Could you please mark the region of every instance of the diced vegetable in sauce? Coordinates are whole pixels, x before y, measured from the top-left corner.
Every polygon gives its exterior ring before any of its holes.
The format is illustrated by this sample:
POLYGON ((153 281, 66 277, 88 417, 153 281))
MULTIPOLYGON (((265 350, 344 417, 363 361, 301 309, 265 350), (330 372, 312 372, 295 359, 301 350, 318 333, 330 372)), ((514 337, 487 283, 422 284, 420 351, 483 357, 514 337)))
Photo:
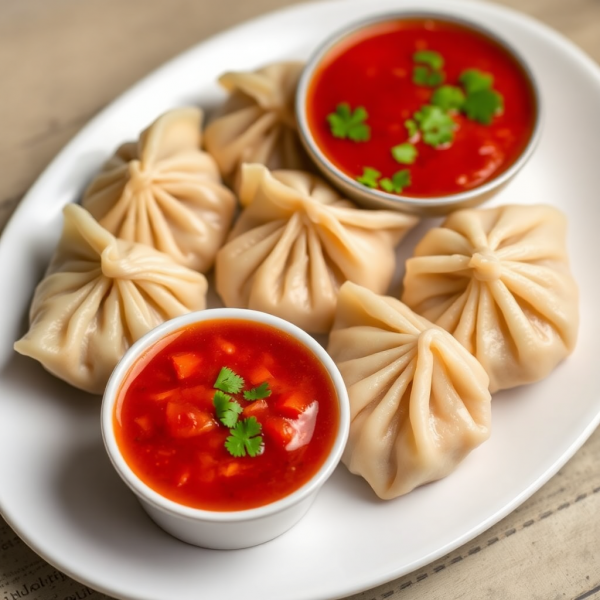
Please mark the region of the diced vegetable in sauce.
POLYGON ((212 510, 227 511, 257 507, 285 497, 309 480, 323 464, 333 444, 339 420, 339 414, 334 387, 324 367, 305 347, 288 335, 270 327, 246 321, 215 320, 198 324, 185 329, 168 344, 144 356, 144 363, 122 387, 114 418, 117 441, 126 461, 142 480, 162 495, 185 505, 212 510))

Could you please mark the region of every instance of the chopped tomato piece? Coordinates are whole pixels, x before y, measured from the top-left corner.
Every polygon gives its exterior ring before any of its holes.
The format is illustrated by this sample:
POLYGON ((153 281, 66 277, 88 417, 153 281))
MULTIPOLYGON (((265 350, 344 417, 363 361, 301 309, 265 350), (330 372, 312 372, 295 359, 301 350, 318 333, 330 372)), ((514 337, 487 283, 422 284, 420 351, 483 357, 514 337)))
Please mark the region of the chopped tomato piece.
POLYGON ((212 455, 204 452, 198 454, 197 459, 197 467, 196 472, 198 480, 204 483, 209 483, 215 480, 216 475, 216 471, 219 464, 217 460, 212 455))
POLYGON ((289 393, 280 395, 278 399, 276 400, 275 405, 276 410, 283 416, 294 419, 300 416, 306 409, 310 405, 312 401, 303 394, 295 391, 289 393))
POLYGON ((257 416, 265 412, 268 408, 267 402, 263 399, 259 399, 247 405, 243 410, 243 417, 247 418, 251 416, 257 416))
POLYGON ((310 443, 314 433, 317 417, 319 410, 319 402, 313 401, 297 419, 290 420, 289 422, 294 432, 292 440, 286 446, 286 450, 291 451, 296 450, 310 443))
POLYGON ((140 427, 141 433, 145 436, 150 436, 154 431, 154 426, 151 417, 148 415, 141 415, 143 416, 135 417, 134 422, 140 427))
POLYGON ((202 362, 202 357, 194 353, 189 353, 184 353, 172 354, 170 358, 176 373, 178 379, 181 380, 188 378, 196 372, 202 362))
POLYGON ((175 389, 170 389, 162 391, 150 392, 147 393, 146 396, 148 399, 156 401, 163 401, 168 399, 171 400, 176 400, 180 392, 179 388, 173 388, 175 389))
POLYGON ((222 337, 217 337, 216 341, 218 348, 227 354, 231 355, 235 353, 236 349, 235 345, 230 342, 222 337))
POLYGON ((274 358, 273 354, 272 354, 268 352, 263 352, 261 355, 260 362, 263 366, 270 370, 274 368, 276 364, 275 358, 274 358))
POLYGON ((219 465, 219 476, 230 477, 239 474, 242 470, 240 463, 236 461, 228 461, 219 465))
POLYGON ((197 385, 181 389, 180 395, 182 401, 191 403, 210 413, 214 412, 213 396, 214 398, 215 389, 205 385, 197 385))
POLYGON ((272 416, 265 420, 263 424, 263 430, 268 437, 280 446, 285 447, 292 441, 295 432, 289 420, 285 418, 276 416, 272 416))
POLYGON ((166 413, 167 425, 170 433, 173 437, 180 438, 187 438, 199 435, 218 427, 212 416, 190 403, 177 403, 169 402, 166 407, 166 413))
POLYGON ((266 367, 261 365, 253 369, 250 373, 248 377, 249 382, 254 386, 258 386, 264 382, 268 382, 273 379, 273 375, 266 367))

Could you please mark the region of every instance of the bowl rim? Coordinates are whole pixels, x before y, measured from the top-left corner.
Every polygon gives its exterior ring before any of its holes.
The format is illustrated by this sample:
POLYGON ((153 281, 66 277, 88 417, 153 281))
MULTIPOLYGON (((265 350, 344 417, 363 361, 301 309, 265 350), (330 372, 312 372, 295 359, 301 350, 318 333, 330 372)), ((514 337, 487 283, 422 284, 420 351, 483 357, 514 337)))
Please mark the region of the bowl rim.
POLYGON ((531 156, 540 139, 543 121, 543 104, 538 81, 527 59, 515 46, 500 34, 484 25, 442 9, 400 9, 392 11, 386 11, 354 22, 328 36, 317 48, 308 59, 299 79, 295 99, 295 110, 299 135, 305 148, 322 169, 326 170, 329 177, 352 189, 356 193, 387 204, 408 205, 412 207, 443 207, 464 203, 489 193, 505 184, 521 169, 531 156), (462 26, 488 38, 500 46, 514 59, 524 72, 532 90, 535 112, 533 129, 526 145, 518 157, 506 170, 480 185, 465 191, 442 196, 416 197, 389 193, 362 185, 333 164, 316 142, 308 125, 306 97, 315 72, 326 55, 345 39, 361 30, 389 20, 428 19, 444 21, 462 26))
POLYGON ((173 318, 160 324, 134 343, 126 352, 113 371, 106 386, 101 405, 101 432, 106 451, 114 468, 123 480, 139 499, 170 515, 202 522, 231 523, 252 521, 282 512, 300 503, 320 488, 332 474, 340 460, 349 435, 350 413, 348 394, 342 377, 334 361, 314 338, 296 325, 279 317, 256 310, 239 308, 214 308, 193 312, 173 318), (339 408, 339 421, 333 445, 327 457, 319 469, 306 483, 283 498, 258 507, 232 511, 214 511, 186 506, 162 496, 138 477, 125 460, 119 449, 113 429, 113 413, 121 386, 139 359, 157 343, 179 330, 193 324, 213 320, 237 320, 261 323, 289 334, 309 350, 326 369, 334 386, 339 408))

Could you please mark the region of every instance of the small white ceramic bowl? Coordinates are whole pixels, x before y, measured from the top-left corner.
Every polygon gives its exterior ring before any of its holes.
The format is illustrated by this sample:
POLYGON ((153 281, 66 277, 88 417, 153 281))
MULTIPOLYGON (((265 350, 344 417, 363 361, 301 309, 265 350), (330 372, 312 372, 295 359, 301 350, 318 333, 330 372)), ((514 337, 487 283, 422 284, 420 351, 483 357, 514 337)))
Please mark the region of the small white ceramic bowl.
POLYGON ((375 209, 391 209, 427 217, 445 215, 457 210, 476 206, 491 198, 515 176, 532 155, 539 141, 542 125, 542 105, 539 85, 529 64, 516 48, 492 29, 445 11, 398 10, 392 13, 385 13, 361 20, 331 35, 310 57, 300 78, 296 94, 296 113, 300 138, 311 159, 326 178, 345 195, 360 205, 375 209), (531 87, 535 111, 533 132, 517 159, 504 171, 474 188, 444 196, 415 197, 399 194, 394 194, 364 186, 338 168, 321 149, 310 128, 307 110, 307 97, 313 77, 325 59, 338 47, 342 47, 357 34, 380 23, 400 21, 406 19, 432 19, 455 24, 482 35, 503 48, 521 68, 531 87))
POLYGON ((319 343, 298 327, 280 318, 255 310, 220 308, 196 312, 172 319, 160 325, 140 339, 128 350, 111 375, 104 394, 101 411, 101 420, 103 440, 111 462, 123 480, 136 495, 149 516, 163 529, 174 536, 190 544, 213 549, 238 549, 257 545, 268 541, 282 534, 298 522, 308 510, 319 490, 331 475, 339 462, 348 437, 350 417, 348 396, 344 382, 334 362, 319 343), (215 319, 234 319, 261 323, 287 333, 304 345, 323 365, 331 378, 339 405, 339 425, 331 452, 317 473, 304 485, 286 497, 257 508, 235 511, 212 511, 193 508, 178 503, 164 497, 145 484, 133 471, 122 456, 116 440, 113 425, 113 415, 121 386, 136 362, 150 348, 169 334, 192 324, 215 319))

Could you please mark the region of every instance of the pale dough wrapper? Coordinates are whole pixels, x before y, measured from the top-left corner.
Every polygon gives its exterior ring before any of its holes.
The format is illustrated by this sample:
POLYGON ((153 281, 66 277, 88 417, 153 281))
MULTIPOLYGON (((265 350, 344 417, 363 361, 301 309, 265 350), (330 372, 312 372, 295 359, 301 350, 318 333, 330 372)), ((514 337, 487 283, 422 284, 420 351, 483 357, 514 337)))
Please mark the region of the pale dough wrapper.
POLYGON ((487 375, 481 365, 450 334, 414 313, 397 299, 379 295, 349 282, 341 287, 334 326, 327 349, 339 368, 348 390, 351 414, 350 436, 342 459, 351 472, 364 477, 381 499, 390 499, 408 493, 416 487, 444 477, 451 473, 469 452, 488 439, 490 432, 491 406, 487 375))
POLYGON ((231 94, 216 117, 207 127, 205 133, 205 146, 217 162, 224 178, 238 188, 241 165, 245 163, 258 163, 266 165, 270 169, 309 169, 311 164, 304 150, 298 134, 294 105, 296 89, 304 64, 300 62, 280 62, 271 64, 252 72, 228 72, 219 77, 219 83, 231 94))
POLYGON ((256 309, 279 316, 294 323, 309 332, 322 333, 329 331, 332 325, 339 288, 344 281, 351 280, 379 293, 387 291, 395 268, 395 246, 417 221, 415 217, 391 211, 360 209, 342 197, 321 179, 311 174, 299 171, 277 171, 272 173, 262 165, 244 165, 239 199, 244 208, 226 243, 217 255, 215 273, 217 290, 226 306, 256 309))
POLYGON ((51 373, 76 387, 92 393, 102 393, 112 370, 128 348, 147 332, 168 319, 206 307, 207 280, 203 275, 178 264, 167 255, 143 245, 117 239, 97 223, 89 213, 79 206, 71 204, 64 208, 64 225, 61 239, 45 277, 36 288, 30 311, 30 328, 23 338, 15 343, 15 350, 37 360, 51 373))
POLYGON ((578 289, 569 269, 566 247, 566 218, 558 209, 543 205, 507 205, 498 208, 460 211, 454 213, 438 228, 430 230, 416 247, 414 257, 407 261, 402 300, 417 312, 452 333, 468 351, 475 355, 489 374, 491 391, 534 382, 546 377, 575 347, 578 327, 578 289))
POLYGON ((137 143, 126 143, 121 146, 86 190, 82 204, 105 228, 119 238, 148 245, 168 254, 180 264, 204 273, 213 266, 216 253, 224 241, 230 229, 236 205, 235 195, 222 184, 217 165, 212 157, 200 149, 202 113, 198 108, 181 108, 164 113, 142 133, 137 143))

